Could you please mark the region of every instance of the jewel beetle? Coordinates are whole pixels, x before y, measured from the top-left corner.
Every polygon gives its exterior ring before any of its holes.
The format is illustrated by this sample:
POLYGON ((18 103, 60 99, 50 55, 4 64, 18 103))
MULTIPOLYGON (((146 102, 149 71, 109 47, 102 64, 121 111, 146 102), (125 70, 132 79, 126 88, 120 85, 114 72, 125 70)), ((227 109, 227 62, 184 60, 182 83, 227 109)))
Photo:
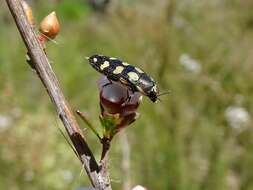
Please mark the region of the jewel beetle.
POLYGON ((89 57, 87 57, 90 65, 99 72, 103 74, 110 80, 118 82, 126 86, 133 92, 139 92, 144 95, 148 97, 153 102, 157 102, 158 98, 158 96, 160 96, 158 88, 156 83, 153 78, 139 68, 131 65, 116 58, 102 55, 93 55, 89 57))

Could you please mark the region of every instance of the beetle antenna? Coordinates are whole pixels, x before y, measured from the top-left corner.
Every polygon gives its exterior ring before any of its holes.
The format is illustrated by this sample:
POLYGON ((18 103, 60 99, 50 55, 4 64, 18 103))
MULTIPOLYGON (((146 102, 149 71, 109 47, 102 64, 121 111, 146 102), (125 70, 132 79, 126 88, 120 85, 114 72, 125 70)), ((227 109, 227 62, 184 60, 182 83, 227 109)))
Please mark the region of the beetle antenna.
POLYGON ((171 93, 171 91, 168 91, 158 94, 158 98, 160 96, 166 95, 171 93))

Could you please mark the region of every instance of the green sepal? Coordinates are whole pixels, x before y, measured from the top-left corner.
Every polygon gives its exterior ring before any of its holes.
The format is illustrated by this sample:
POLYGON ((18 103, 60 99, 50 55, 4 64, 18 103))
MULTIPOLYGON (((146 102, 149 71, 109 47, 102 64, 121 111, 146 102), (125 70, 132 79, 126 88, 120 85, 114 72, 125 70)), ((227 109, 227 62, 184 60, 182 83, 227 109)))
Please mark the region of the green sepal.
POLYGON ((100 116, 100 121, 103 128, 103 137, 104 137, 111 140, 115 134, 116 134, 118 130, 117 129, 118 124, 121 122, 120 114, 107 114, 109 113, 101 115, 100 116))

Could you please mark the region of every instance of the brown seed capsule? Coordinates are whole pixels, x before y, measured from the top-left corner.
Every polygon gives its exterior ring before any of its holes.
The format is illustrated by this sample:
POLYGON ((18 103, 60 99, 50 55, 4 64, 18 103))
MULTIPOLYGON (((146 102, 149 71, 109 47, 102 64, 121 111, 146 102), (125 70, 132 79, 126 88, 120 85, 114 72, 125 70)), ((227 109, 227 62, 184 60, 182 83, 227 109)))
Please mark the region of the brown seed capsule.
POLYGON ((98 82, 99 89, 100 93, 100 98, 101 114, 103 118, 111 117, 115 115, 115 116, 118 115, 118 119, 115 120, 115 125, 116 129, 113 131, 117 132, 123 128, 126 127, 135 121, 135 120, 138 116, 137 110, 140 104, 142 99, 142 95, 141 94, 137 92, 133 93, 128 89, 120 84, 112 81, 110 81, 104 76, 102 76, 98 82), (129 96, 131 96, 130 100, 129 96))
POLYGON ((32 26, 33 28, 35 26, 34 21, 33 13, 31 7, 30 6, 26 1, 22 0, 21 3, 25 13, 27 17, 29 22, 32 26))
POLYGON ((55 38, 58 33, 59 33, 60 29, 60 25, 55 12, 53 12, 51 13, 45 17, 44 18, 41 22, 40 25, 39 30, 42 34, 51 39, 55 38))

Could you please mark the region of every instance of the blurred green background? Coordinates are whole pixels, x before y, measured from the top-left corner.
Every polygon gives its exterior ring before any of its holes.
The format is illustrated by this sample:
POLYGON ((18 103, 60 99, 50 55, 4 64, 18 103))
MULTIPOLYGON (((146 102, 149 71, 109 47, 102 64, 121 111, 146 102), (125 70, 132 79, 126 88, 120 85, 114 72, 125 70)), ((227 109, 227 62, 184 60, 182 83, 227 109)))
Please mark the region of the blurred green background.
MULTIPOLYGON (((128 190, 139 183, 151 190, 253 190, 253 138, 252 123, 253 105, 252 101, 253 91, 253 0, 247 0, 137 0, 110 1, 106 11, 94 10, 86 0, 38 0, 30 1, 37 24, 46 15, 55 9, 61 24, 61 31, 56 39, 57 43, 47 43, 48 56, 61 84, 63 90, 73 109, 79 109, 87 113, 99 129, 99 102, 96 84, 100 75, 88 65, 84 57, 97 53, 118 57, 144 70, 156 79, 162 91, 171 90, 171 95, 162 97, 162 102, 154 104, 145 97, 139 111, 141 117, 113 140, 110 156, 110 168, 113 190, 128 190)), ((86 173, 82 171, 79 162, 58 130, 62 126, 44 88, 36 75, 25 62, 26 50, 5 2, 3 0, 0 6, 0 166, 0 189, 18 190, 47 189, 73 189, 90 186, 86 173)), ((95 136, 90 130, 85 130, 86 136, 97 158, 99 158, 101 147, 95 136)))

